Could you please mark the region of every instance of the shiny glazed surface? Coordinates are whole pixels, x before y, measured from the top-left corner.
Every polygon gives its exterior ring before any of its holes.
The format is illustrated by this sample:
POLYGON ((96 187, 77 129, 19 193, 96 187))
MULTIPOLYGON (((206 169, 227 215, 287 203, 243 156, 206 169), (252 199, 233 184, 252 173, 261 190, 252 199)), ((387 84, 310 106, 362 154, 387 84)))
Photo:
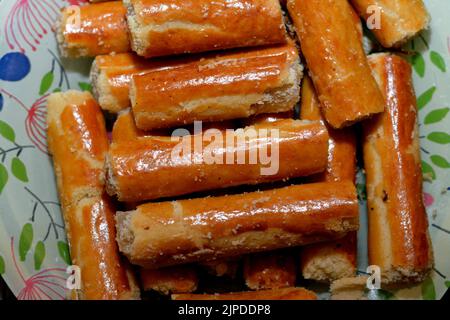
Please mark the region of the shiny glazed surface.
POLYGON ((201 198, 196 199, 144 204, 138 207, 136 211, 118 213, 116 217, 120 250, 134 263, 148 267, 185 263, 243 254, 305 244, 309 241, 318 241, 336 238, 358 228, 358 205, 354 185, 349 182, 300 185, 265 191, 228 196, 201 198))
POLYGON ((112 53, 112 52, 119 53, 131 51, 127 25, 126 20, 126 10, 121 1, 111 1, 102 3, 92 4, 79 7, 80 19, 76 18, 77 12, 69 7, 63 10, 61 30, 64 39, 64 45, 67 49, 69 53, 73 50, 75 56, 93 56, 112 53))
MULTIPOLYGON (((181 195, 206 190, 210 190, 232 186, 274 181, 317 173, 325 169, 327 161, 328 135, 324 126, 317 122, 305 123, 293 120, 283 120, 273 123, 266 123, 247 128, 243 131, 214 131, 224 138, 211 145, 211 140, 202 134, 188 135, 183 138, 154 136, 140 136, 133 139, 130 135, 132 120, 127 121, 121 120, 113 131, 113 138, 120 137, 122 131, 132 139, 127 141, 121 138, 114 140, 109 150, 108 169, 108 193, 117 194, 120 201, 140 201, 181 195), (271 156, 271 162, 263 159, 264 154, 271 156), (238 162, 244 154, 246 160, 238 162), (273 172, 268 172, 269 168, 273 168, 273 172), (262 174, 266 168, 268 174, 262 174), (254 160, 250 161, 250 154, 254 160)), ((122 117, 131 117, 128 113, 122 117)))
POLYGON ((380 42, 385 47, 396 47, 402 44, 422 30, 429 24, 430 17, 422 0, 351 0, 351 2, 360 15, 366 19, 370 17, 369 12, 373 12, 375 8, 379 9, 380 15, 380 28, 373 28, 372 31, 380 42))
MULTIPOLYGON (((306 246, 301 249, 300 258, 301 269, 302 273, 305 278, 323 281, 331 281, 336 280, 336 277, 347 277, 355 274, 356 270, 356 261, 357 251, 356 232, 351 232, 343 238, 330 242, 319 243, 306 246), (333 271, 323 267, 322 261, 324 262, 331 257, 336 262, 349 267, 340 275, 337 267, 329 266, 333 271), (315 272, 306 272, 312 269, 315 272)), ((330 138, 329 139, 328 162, 327 169, 323 172, 310 177, 309 181, 324 182, 355 181, 356 169, 356 138, 354 128, 346 128, 337 130, 327 126, 330 138)), ((319 102, 310 77, 304 77, 302 85, 302 94, 300 114, 300 119, 307 120, 318 120, 323 121, 319 102)))
POLYGON ((135 19, 139 28, 139 34, 134 30, 133 39, 138 53, 148 57, 218 50, 222 49, 285 43, 287 38, 281 10, 278 0, 213 0, 128 0, 136 17, 135 19))
POLYGON ((81 268, 82 288, 80 292, 80 299, 118 299, 135 298, 139 295, 131 288, 126 269, 121 261, 115 239, 114 218, 115 209, 111 203, 109 198, 104 192, 104 162, 108 145, 104 119, 98 105, 90 94, 71 91, 63 94, 54 94, 50 96, 48 104, 48 130, 49 148, 52 153, 67 235, 69 242, 72 262, 81 268))
POLYGON ((362 46, 360 34, 355 25, 352 10, 346 0, 288 0, 288 8, 301 44, 302 51, 307 61, 311 77, 317 91, 324 117, 333 128, 341 128, 347 126, 384 110, 384 104, 382 95, 372 75, 362 46))
MULTIPOLYGON (((288 80, 290 69, 294 64, 299 62, 298 54, 294 45, 290 43, 286 45, 268 48, 237 51, 203 59, 198 59, 175 69, 157 70, 133 77, 131 88, 132 107, 138 129, 150 129, 180 125, 193 122, 194 120, 219 121, 250 116, 258 111, 258 101, 262 101, 263 95, 282 87, 288 80)), ((292 101, 284 106, 274 106, 268 105, 267 109, 272 108, 274 112, 287 111, 293 107, 296 101, 292 101)))
POLYGON ((131 80, 134 75, 143 74, 150 71, 161 70, 169 70, 185 63, 191 62, 193 58, 147 59, 140 57, 133 53, 123 53, 114 55, 101 55, 96 57, 93 67, 93 82, 94 88, 97 88, 97 94, 99 97, 99 102, 102 108, 115 113, 127 108, 131 107, 130 96, 130 84, 131 80), (107 83, 100 83, 105 80, 107 83))
POLYGON ((386 100, 387 112, 374 118, 373 121, 365 124, 364 158, 367 175, 369 224, 369 263, 380 265, 386 273, 406 272, 405 277, 421 279, 431 267, 433 260, 429 238, 427 217, 421 196, 417 196, 422 194, 422 176, 419 145, 416 98, 412 84, 411 69, 408 63, 398 56, 386 54, 371 55, 369 60, 386 100))

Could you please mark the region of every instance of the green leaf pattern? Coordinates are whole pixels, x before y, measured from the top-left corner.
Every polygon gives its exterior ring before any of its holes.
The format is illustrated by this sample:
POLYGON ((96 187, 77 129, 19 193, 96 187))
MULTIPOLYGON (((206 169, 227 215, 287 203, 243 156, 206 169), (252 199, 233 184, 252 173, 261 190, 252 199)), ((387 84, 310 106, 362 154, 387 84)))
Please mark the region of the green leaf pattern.
POLYGON ((441 168, 446 169, 450 168, 450 164, 449 163, 444 157, 437 155, 432 155, 430 158, 435 165, 441 168))
POLYGON ((12 160, 11 165, 11 170, 14 176, 18 179, 23 182, 28 182, 28 176, 26 168, 23 162, 18 157, 14 157, 12 160))
POLYGON ((444 132, 431 132, 427 137, 430 141, 441 144, 449 144, 450 142, 450 135, 444 132))
POLYGON ((4 165, 1 162, 0 165, 0 194, 1 194, 8 181, 8 172, 4 165))
POLYGON ((15 138, 16 138, 14 129, 7 123, 1 120, 0 121, 0 135, 4 137, 6 139, 13 143, 15 142, 15 138))
POLYGON ((425 124, 431 124, 439 122, 443 120, 447 115, 450 110, 450 108, 441 108, 443 109, 438 109, 434 110, 427 114, 424 121, 425 124))
POLYGON ((5 272, 6 266, 5 268, 5 263, 4 259, 0 254, 0 275, 4 274, 5 272))
POLYGON ((42 79, 40 84, 39 95, 43 95, 49 90, 52 85, 54 80, 54 76, 53 71, 50 71, 44 75, 42 79))
POLYGON ((435 51, 431 51, 430 54, 430 59, 435 66, 443 72, 446 72, 446 64, 444 59, 439 53, 435 51))
POLYGON ((35 247, 34 256, 34 262, 35 270, 40 270, 40 269, 45 258, 46 252, 45 246, 44 242, 40 241, 38 241, 35 247))
POLYGON ((58 245, 58 251, 60 256, 64 261, 67 265, 71 265, 71 260, 69 250, 69 248, 66 242, 62 241, 58 241, 57 247, 58 245))
POLYGON ((80 90, 84 91, 88 91, 92 92, 92 85, 89 83, 84 82, 80 82, 78 83, 80 90))
POLYGON ((31 223, 28 223, 23 226, 19 242, 19 251, 20 259, 21 261, 25 261, 27 253, 28 253, 31 247, 33 240, 33 227, 31 223))
POLYGON ((414 69, 418 75, 422 78, 425 76, 425 61, 422 54, 421 53, 417 53, 411 58, 411 62, 412 64, 414 69))
POLYGON ((431 278, 427 278, 422 284, 421 290, 422 292, 422 298, 425 300, 436 300, 436 292, 434 283, 432 279, 431 278))
POLYGON ((420 110, 422 109, 431 102, 432 99, 436 90, 436 88, 437 87, 433 86, 420 95, 417 100, 418 109, 420 110))
MULTIPOLYGON (((449 169, 450 165, 447 159, 441 155, 435 154, 431 154, 429 157, 429 162, 423 160, 422 165, 423 173, 435 180, 436 178, 436 172, 434 166, 441 169, 449 169)), ((442 108, 437 108, 430 111, 425 115, 423 125, 432 125, 440 122, 447 118, 450 108, 448 107, 444 107, 442 108)), ((423 78, 427 70, 424 54, 416 52, 409 60, 413 68, 419 77, 423 78)), ((417 105, 419 110, 422 110, 431 103, 437 90, 437 86, 432 86, 422 93, 417 98, 417 105)), ((428 141, 438 144, 445 145, 450 144, 450 134, 447 132, 434 131, 424 136, 428 141)), ((443 72, 447 72, 447 65, 443 56, 438 52, 434 50, 429 50, 429 59, 434 66, 443 72)), ((415 41, 411 42, 412 50, 415 50, 415 41)))
POLYGON ((424 161, 422 161, 422 168, 423 174, 428 175, 434 180, 436 179, 436 175, 435 171, 431 165, 424 161))

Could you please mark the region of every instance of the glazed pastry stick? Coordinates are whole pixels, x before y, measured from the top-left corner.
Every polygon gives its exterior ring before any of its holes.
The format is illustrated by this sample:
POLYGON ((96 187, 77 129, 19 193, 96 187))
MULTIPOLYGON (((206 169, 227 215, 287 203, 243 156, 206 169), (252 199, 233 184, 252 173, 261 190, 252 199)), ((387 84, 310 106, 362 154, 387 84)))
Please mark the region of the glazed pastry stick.
POLYGON ((177 266, 151 270, 147 269, 141 269, 140 273, 141 277, 141 284, 144 291, 155 291, 167 295, 173 293, 187 293, 194 292, 197 288, 199 279, 195 267, 188 265, 181 266, 177 266))
MULTIPOLYGON (((290 287, 294 286, 296 281, 296 265, 294 256, 292 252, 284 251, 279 251, 275 252, 268 252, 253 254, 244 258, 244 271, 243 275, 247 287, 253 290, 273 289, 277 288, 290 287)), ((244 121, 249 125, 253 124, 270 123, 279 121, 281 119, 292 119, 294 115, 294 111, 293 109, 289 112, 274 114, 266 114, 255 116, 244 121)))
POLYGON ((376 22, 374 19, 379 17, 380 25, 370 29, 383 46, 388 48, 393 47, 399 47, 407 41, 415 36, 421 31, 427 28, 430 21, 430 17, 422 0, 351 0, 351 2, 360 15, 368 22, 369 26, 376 22))
POLYGON ((64 8, 61 13, 61 17, 57 28, 57 37, 60 49, 61 55, 65 57, 83 57, 87 56, 91 57, 104 54, 129 52, 131 51, 127 25, 126 22, 126 10, 121 1, 109 1, 111 2, 96 3, 83 6, 72 6, 64 8))
POLYGON ((150 57, 210 51, 240 47, 249 47, 265 45, 281 44, 285 43, 287 38, 281 10, 278 0, 224 0, 123 0, 128 9, 127 18, 132 37, 132 46, 134 51, 143 56, 150 57))
POLYGON ((379 85, 385 97, 387 111, 364 124, 364 141, 363 145, 364 159, 367 178, 367 190, 369 222, 369 264, 381 267, 382 279, 387 283, 408 283, 425 280, 433 265, 433 257, 429 234, 427 217, 422 198, 422 177, 419 142, 418 115, 410 65, 399 56, 387 54, 375 54, 368 58, 379 85))
POLYGON ((317 92, 326 121, 334 128, 343 128, 383 111, 384 107, 383 97, 373 77, 365 55, 359 32, 355 26, 352 9, 346 0, 289 0, 287 5, 301 44, 301 48, 308 64, 310 74, 317 92))
POLYGON ((107 190, 110 195, 116 195, 120 201, 141 201, 182 195, 202 191, 218 189, 241 185, 252 185, 314 174, 325 170, 327 162, 328 135, 325 127, 318 122, 307 122, 292 120, 284 120, 247 127, 243 129, 222 131, 218 130, 207 131, 181 137, 155 136, 138 136, 133 140, 114 140, 124 129, 124 135, 129 135, 133 122, 129 113, 123 113, 113 130, 113 142, 110 147, 107 163, 107 190))
POLYGON ((120 249, 132 263, 148 268, 157 268, 166 266, 233 257, 256 252, 267 251, 339 238, 350 232, 358 229, 358 205, 354 185, 348 181, 341 183, 327 183, 293 186, 266 191, 218 197, 210 197, 187 200, 171 201, 141 205, 136 210, 127 212, 118 212, 116 216, 117 239, 120 249))
POLYGON ((104 191, 103 167, 108 145, 106 131, 103 116, 98 105, 90 94, 86 92, 69 91, 65 93, 58 93, 50 95, 48 99, 48 137, 49 149, 52 154, 65 225, 70 246, 70 251, 73 264, 80 268, 82 285, 80 299, 130 299, 139 298, 139 291, 130 272, 120 258, 115 240, 114 217, 115 209, 110 200, 104 191))
POLYGON ((285 289, 263 290, 259 291, 241 292, 234 293, 214 294, 180 294, 172 295, 172 300, 317 300, 317 296, 314 292, 301 288, 283 288, 285 289))
POLYGON ((248 117, 252 115, 264 113, 277 113, 291 110, 299 99, 299 88, 302 75, 302 69, 297 51, 294 44, 291 42, 286 45, 260 49, 226 52, 214 57, 199 58, 192 62, 175 68, 151 71, 141 75, 133 76, 130 88, 130 96, 136 124, 139 129, 146 130, 184 125, 197 121, 218 121, 248 117))
POLYGON ((295 261, 294 253, 290 251, 284 251, 268 252, 253 254, 244 258, 244 279, 246 284, 249 289, 255 290, 274 289, 295 286, 296 280, 296 275, 297 267, 295 261))
MULTIPOLYGON (((300 260, 302 273, 304 278, 313 280, 330 282, 341 278, 353 276, 356 271, 356 257, 357 253, 356 232, 351 232, 343 238, 332 242, 314 244, 301 248, 300 260)), ((354 131, 351 127, 339 130, 328 128, 330 138, 329 142, 328 165, 327 170, 312 177, 308 180, 317 182, 324 181, 349 181, 354 182, 356 170, 356 139, 354 131)), ((312 83, 309 77, 305 77, 302 86, 302 93, 300 115, 301 120, 321 120, 320 104, 315 93, 312 83)))

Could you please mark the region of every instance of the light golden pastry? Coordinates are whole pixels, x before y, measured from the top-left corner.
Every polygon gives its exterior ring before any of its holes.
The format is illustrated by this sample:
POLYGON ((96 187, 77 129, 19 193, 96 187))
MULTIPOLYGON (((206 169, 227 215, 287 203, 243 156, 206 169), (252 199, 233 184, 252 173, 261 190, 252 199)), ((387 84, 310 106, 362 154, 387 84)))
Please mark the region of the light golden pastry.
POLYGON ((376 22, 374 19, 379 18, 380 23, 379 27, 370 28, 378 40, 383 46, 388 48, 393 47, 399 47, 407 41, 415 36, 421 31, 427 28, 430 22, 430 17, 422 0, 351 0, 351 2, 360 15, 371 25, 376 22))

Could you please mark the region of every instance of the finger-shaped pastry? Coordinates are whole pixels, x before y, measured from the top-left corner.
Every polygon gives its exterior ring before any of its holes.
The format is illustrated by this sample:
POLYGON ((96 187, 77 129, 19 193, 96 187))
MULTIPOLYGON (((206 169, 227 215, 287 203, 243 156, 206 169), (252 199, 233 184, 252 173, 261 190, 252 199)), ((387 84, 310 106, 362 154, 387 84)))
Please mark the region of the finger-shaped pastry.
MULTIPOLYGON (((201 191, 218 189, 241 185, 278 181, 295 177, 306 176, 323 171, 327 165, 328 137, 326 128, 319 122, 307 122, 292 120, 281 120, 277 122, 257 124, 243 129, 222 131, 216 130, 199 131, 193 135, 177 136, 139 136, 133 140, 113 140, 109 152, 107 163, 108 180, 107 187, 109 195, 117 195, 119 200, 128 202, 150 200, 181 195, 201 191)), ((126 136, 133 123, 131 119, 113 128, 113 137, 121 136, 119 130, 124 129, 126 136)), ((129 113, 123 113, 121 117, 131 117, 129 113)))
POLYGON ((285 45, 267 48, 228 52, 215 57, 201 58, 175 69, 158 70, 134 76, 131 82, 130 95, 134 115, 137 127, 144 130, 182 125, 191 123, 195 121, 219 121, 231 119, 248 117, 255 114, 284 112, 292 109, 299 99, 300 85, 302 74, 298 53, 293 43, 285 45))
POLYGON ((235 0, 231 2, 227 0, 123 0, 128 9, 127 18, 132 37, 132 46, 134 51, 143 56, 150 57, 187 53, 211 51, 230 48, 286 43, 286 34, 281 9, 278 0, 235 0))
MULTIPOLYGON (((330 282, 341 278, 353 276, 356 271, 356 256, 357 252, 356 232, 352 232, 343 238, 332 242, 327 242, 309 245, 301 248, 300 261, 301 270, 304 278, 313 280, 330 282)), ((309 178, 310 181, 332 181, 336 182, 341 181, 349 181, 354 182, 356 170, 356 138, 352 128, 347 128, 339 130, 328 128, 330 138, 329 143, 328 163, 327 170, 322 173, 317 174, 309 178)), ((309 77, 305 77, 302 86, 302 93, 300 115, 301 120, 321 120, 320 104, 318 100, 312 83, 309 77)))
POLYGON ((263 290, 259 291, 241 292, 234 293, 214 294, 178 294, 172 295, 172 300, 317 300, 317 296, 314 292, 307 290, 303 288, 282 288, 284 289, 263 290))
POLYGON ((400 46, 423 30, 429 25, 430 17, 422 0, 351 0, 351 2, 360 15, 366 20, 371 30, 375 35, 379 42, 385 47, 398 47, 400 46))
POLYGON ((302 52, 308 64, 310 74, 317 91, 324 117, 331 126, 335 128, 345 127, 378 113, 382 112, 384 107, 383 97, 373 77, 365 55, 360 35, 355 25, 351 7, 346 0, 288 0, 288 8, 300 40, 302 52))
POLYGON ((167 295, 174 293, 188 293, 193 292, 197 289, 198 283, 198 275, 195 267, 188 265, 179 266, 157 269, 141 269, 140 273, 141 277, 141 284, 144 291, 155 291, 167 295))
POLYGON ((380 266, 384 282, 390 283, 422 281, 428 274, 433 265, 433 257, 428 230, 428 223, 422 197, 422 175, 419 142, 418 115, 410 65, 399 56, 388 54, 376 54, 368 58, 379 85, 386 99, 386 112, 364 123, 364 136, 363 149, 367 183, 369 234, 369 264, 380 266))
POLYGON ((126 10, 121 1, 110 1, 108 2, 98 3, 81 6, 72 6, 62 9, 61 16, 57 29, 57 37, 61 54, 66 57, 73 57, 94 56, 112 53, 119 53, 131 51, 130 42, 126 20, 126 10))
MULTIPOLYGON (((291 252, 267 252, 250 255, 244 259, 244 271, 243 275, 247 287, 254 290, 269 289, 294 286, 296 279, 296 269, 294 257, 291 252)), ((249 125, 275 122, 281 119, 291 119, 295 116, 293 108, 291 111, 283 113, 273 114, 265 114, 254 116, 243 121, 249 125)))
POLYGON ((227 196, 213 197, 143 204, 133 211, 116 213, 117 240, 120 249, 132 263, 148 268, 152 268, 232 257, 251 253, 301 245, 338 238, 358 229, 358 206, 355 188, 352 182, 323 183, 293 186, 272 190, 227 196))
POLYGON ((114 216, 115 210, 110 200, 104 191, 103 167, 108 145, 106 131, 103 117, 99 107, 91 95, 86 92, 69 91, 50 95, 48 99, 48 135, 49 149, 53 156, 53 160, 66 230, 70 246, 70 251, 73 264, 79 267, 81 272, 81 286, 80 299, 131 299, 139 297, 139 291, 130 272, 121 260, 115 240, 114 216))
POLYGON ((295 261, 294 253, 290 251, 277 251, 275 252, 268 252, 253 254, 245 257, 244 264, 244 278, 247 288, 254 290, 260 290, 282 288, 295 286, 296 280, 296 275, 297 267, 295 261))

